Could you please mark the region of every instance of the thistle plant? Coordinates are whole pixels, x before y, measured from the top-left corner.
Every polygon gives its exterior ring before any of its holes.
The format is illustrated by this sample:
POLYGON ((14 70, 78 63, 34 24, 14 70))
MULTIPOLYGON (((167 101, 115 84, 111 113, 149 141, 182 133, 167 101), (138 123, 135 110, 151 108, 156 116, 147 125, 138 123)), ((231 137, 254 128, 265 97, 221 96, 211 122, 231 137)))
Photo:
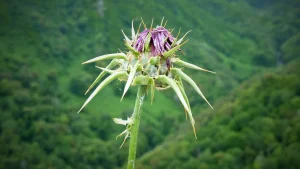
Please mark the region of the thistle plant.
POLYGON ((141 109, 146 93, 150 90, 152 104, 155 89, 159 91, 172 88, 178 97, 183 106, 187 116, 190 120, 196 139, 195 121, 193 118, 189 101, 184 89, 182 81, 186 82, 193 87, 196 91, 207 103, 212 108, 213 108, 210 104, 194 81, 186 74, 182 70, 183 67, 212 73, 216 73, 184 61, 179 58, 177 53, 188 40, 183 40, 190 31, 186 33, 179 39, 180 29, 176 37, 173 36, 171 32, 165 28, 166 24, 163 27, 163 18, 161 24, 152 29, 153 19, 149 29, 142 20, 136 33, 134 27, 132 20, 131 39, 123 32, 125 45, 128 49, 128 51, 99 56, 85 62, 83 64, 91 63, 110 59, 112 60, 105 68, 96 66, 98 68, 102 70, 102 71, 90 86, 86 92, 87 93, 107 74, 109 74, 96 88, 88 98, 78 112, 79 112, 107 85, 114 80, 118 79, 118 80, 126 82, 121 101, 130 87, 131 86, 139 86, 138 90, 133 114, 125 120, 118 118, 113 118, 114 122, 125 126, 125 130, 119 135, 116 137, 124 136, 124 140, 121 147, 129 136, 130 139, 128 162, 128 169, 134 168, 136 154, 136 150, 139 126, 141 114, 141 109), (143 25, 144 30, 140 32, 141 25, 143 25))

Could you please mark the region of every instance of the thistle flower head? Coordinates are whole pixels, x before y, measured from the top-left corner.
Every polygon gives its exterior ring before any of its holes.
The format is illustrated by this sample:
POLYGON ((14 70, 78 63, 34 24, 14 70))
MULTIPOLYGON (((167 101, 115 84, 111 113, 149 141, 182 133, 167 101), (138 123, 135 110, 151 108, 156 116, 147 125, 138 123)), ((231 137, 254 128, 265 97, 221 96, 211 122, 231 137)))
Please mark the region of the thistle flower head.
MULTIPOLYGON (((155 28, 150 27, 149 29, 145 28, 142 32, 135 34, 133 23, 131 28, 132 39, 128 38, 123 31, 125 44, 129 52, 125 52, 103 55, 84 62, 83 64, 88 63, 96 62, 108 59, 113 59, 106 68, 97 67, 102 70, 102 71, 89 88, 87 92, 91 89, 104 77, 106 73, 110 74, 107 78, 103 80, 89 97, 78 112, 82 110, 100 90, 112 81, 118 79, 126 82, 122 98, 124 97, 130 86, 139 85, 146 85, 151 89, 152 101, 154 96, 154 90, 159 89, 160 90, 170 88, 174 90, 188 115, 193 127, 195 133, 194 123, 195 122, 192 116, 191 108, 182 83, 183 80, 190 84, 203 99, 211 106, 193 80, 180 69, 180 68, 184 67, 213 73, 215 73, 179 59, 176 53, 187 41, 182 42, 188 32, 178 40, 178 34, 175 38, 170 31, 161 24, 155 28), (176 64, 179 68, 175 68, 176 64)), ((128 123, 129 121, 123 121, 119 119, 115 119, 115 122, 119 124, 128 123)), ((126 130, 126 139, 130 132, 129 127, 126 130)))
POLYGON ((163 54, 164 53, 168 51, 172 48, 171 46, 174 41, 175 38, 172 35, 168 30, 161 26, 157 26, 156 28, 152 30, 150 29, 146 29, 142 32, 141 32, 137 38, 136 42, 134 43, 134 47, 137 51, 142 52, 150 52, 146 50, 149 49, 152 57, 158 56, 162 56, 163 54), (146 39, 149 38, 151 39, 146 39), (147 43, 148 41, 148 45, 147 43))

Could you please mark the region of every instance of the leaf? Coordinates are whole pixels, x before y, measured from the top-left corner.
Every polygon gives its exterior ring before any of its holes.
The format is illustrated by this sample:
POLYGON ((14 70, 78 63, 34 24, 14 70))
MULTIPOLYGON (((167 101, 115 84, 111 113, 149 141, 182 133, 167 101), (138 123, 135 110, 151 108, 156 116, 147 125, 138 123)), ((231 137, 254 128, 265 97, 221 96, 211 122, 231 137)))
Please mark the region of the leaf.
POLYGON ((197 92, 207 103, 212 109, 213 109, 213 108, 209 102, 207 100, 201 91, 193 80, 187 75, 179 69, 177 68, 171 68, 171 71, 172 73, 177 75, 191 85, 197 92))
POLYGON ((125 41, 128 43, 132 42, 131 41, 126 35, 123 31, 121 28, 121 30, 125 38, 125 41))
POLYGON ((190 110, 187 103, 186 102, 179 88, 173 79, 170 78, 164 75, 159 75, 157 78, 157 80, 162 81, 160 82, 166 83, 171 86, 177 95, 182 104, 183 104, 184 108, 188 110, 189 112, 190 110))
POLYGON ((132 34, 132 38, 133 40, 136 39, 136 36, 134 28, 134 23, 133 25, 134 20, 132 20, 132 31, 131 29, 132 34))
POLYGON ((189 68, 203 71, 213 73, 215 74, 217 72, 213 72, 202 68, 190 63, 183 61, 178 58, 173 58, 172 57, 171 62, 176 64, 180 66, 183 66, 189 68))
POLYGON ((158 80, 164 83, 166 83, 171 86, 177 95, 179 99, 183 105, 186 110, 187 110, 190 120, 190 121, 192 125, 195 136, 197 138, 196 134, 195 125, 194 127, 195 122, 193 118, 192 113, 188 105, 185 100, 183 95, 177 84, 176 84, 174 80, 164 75, 159 75, 157 79, 158 80))
POLYGON ((137 57, 141 54, 129 44, 127 43, 125 43, 125 46, 137 57))
POLYGON ((144 26, 145 31, 147 28, 146 24, 144 22, 142 16, 141 19, 142 23, 144 26))
POLYGON ((93 62, 100 61, 108 59, 121 59, 128 60, 125 54, 123 53, 115 53, 111 54, 108 54, 96 57, 92 59, 82 63, 83 64, 91 63, 93 62))
POLYGON ((179 33, 180 35, 181 28, 180 28, 176 37, 174 40, 174 41, 171 46, 172 47, 174 47, 176 43, 176 42, 178 39, 179 33))
POLYGON ((164 18, 163 16, 160 26, 162 26, 164 19, 164 18))
POLYGON ((140 29, 142 22, 140 22, 137 32, 136 36, 138 36, 138 35, 140 31, 140 29))
POLYGON ((153 19, 152 17, 151 25, 150 26, 150 30, 152 30, 153 22, 154 17, 153 19))
MULTIPOLYGON (((185 92, 184 87, 180 78, 178 78, 177 84, 182 93, 184 97, 184 98, 188 105, 190 110, 191 110, 188 98, 185 92)), ((188 110, 185 110, 186 114, 186 120, 187 118, 187 114, 188 116, 187 111, 188 110)))
POLYGON ((100 67, 96 66, 95 67, 104 71, 105 72, 107 72, 111 74, 115 73, 117 70, 113 70, 100 67))
POLYGON ((99 85, 89 97, 85 102, 78 112, 76 113, 79 113, 92 99, 100 90, 112 81, 120 77, 124 76, 128 76, 129 75, 125 72, 117 72, 113 74, 112 74, 109 76, 103 81, 99 84, 99 85))
POLYGON ((128 79, 125 86, 123 94, 121 100, 121 102, 125 94, 129 88, 132 82, 136 72, 138 65, 139 65, 137 61, 136 64, 134 66, 131 70, 129 74, 128 79))
POLYGON ((174 53, 188 41, 187 39, 185 42, 180 45, 177 46, 171 49, 170 50, 163 53, 163 56, 166 58, 170 56, 174 53))
POLYGON ((180 45, 180 44, 185 37, 190 31, 191 33, 191 30, 189 31, 180 39, 176 42, 176 45, 180 45))
MULTIPOLYGON (((104 77, 107 72, 106 71, 102 71, 90 86, 85 93, 85 96, 89 91, 89 90, 93 88, 95 85, 97 83, 104 77)), ((115 59, 113 60, 108 64, 110 65, 107 65, 106 69, 111 69, 117 65, 118 65, 118 61, 115 59)))
POLYGON ((168 20, 167 20, 164 25, 163 27, 166 27, 168 20))
MULTIPOLYGON (((179 78, 177 83, 178 83, 179 88, 183 94, 184 98, 185 96, 186 102, 187 102, 190 109, 191 110, 188 98, 186 94, 185 93, 184 89, 183 84, 180 78, 179 78)), ((191 121, 193 129, 194 134, 196 139, 197 139, 196 131, 194 126, 192 122, 194 121, 193 117, 189 114, 188 113, 187 109, 186 111, 185 109, 186 116, 186 120, 187 118, 188 114, 191 121)))

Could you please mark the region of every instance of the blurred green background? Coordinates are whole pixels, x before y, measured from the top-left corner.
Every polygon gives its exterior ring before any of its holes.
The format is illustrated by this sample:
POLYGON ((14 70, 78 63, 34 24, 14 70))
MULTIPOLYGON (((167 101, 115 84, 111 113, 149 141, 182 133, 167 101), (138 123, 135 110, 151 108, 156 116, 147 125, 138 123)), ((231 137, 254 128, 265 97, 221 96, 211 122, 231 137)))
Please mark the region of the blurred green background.
MULTIPOLYGON (((87 97, 83 94, 100 71, 92 65, 81 65, 82 62, 99 55, 125 50, 121 30, 130 35, 131 20, 135 18, 135 28, 140 22, 142 17, 148 26, 154 17, 154 25, 159 24, 163 16, 168 21, 167 28, 174 29, 174 35, 181 28, 181 35, 190 30, 189 41, 182 49, 186 55, 180 57, 184 60, 216 72, 216 75, 198 71, 185 70, 196 82, 216 110, 212 110, 192 89, 186 88, 196 122, 198 140, 194 138, 190 124, 185 118, 184 110, 173 91, 156 92, 153 106, 148 96, 143 111, 139 136, 136 168, 143 169, 300 169, 300 31, 300 0, 163 0, 54 0, 50 1, 32 0, 0 0, 0 168, 7 169, 72 169, 124 169, 127 162, 128 141, 120 150, 122 139, 114 139, 125 128, 112 122, 114 117, 127 118, 133 111, 136 88, 131 88, 120 104, 120 99, 124 87, 124 83, 116 82, 101 91, 80 114, 76 113, 87 97)), ((100 62, 99 66, 104 66, 108 62, 100 62)))

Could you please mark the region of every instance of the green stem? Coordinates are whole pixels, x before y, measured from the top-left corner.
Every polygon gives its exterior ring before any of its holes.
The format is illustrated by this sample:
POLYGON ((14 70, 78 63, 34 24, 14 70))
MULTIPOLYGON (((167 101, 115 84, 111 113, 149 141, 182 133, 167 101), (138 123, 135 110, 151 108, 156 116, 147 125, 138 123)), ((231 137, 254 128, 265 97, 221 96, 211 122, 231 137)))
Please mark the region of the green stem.
POLYGON ((145 85, 141 85, 138 90, 135 104, 134 111, 132 117, 134 121, 133 125, 131 129, 130 140, 129 150, 128 161, 127 169, 132 169, 134 168, 136 156, 137 142, 139 128, 141 113, 141 109, 144 99, 145 95, 147 91, 147 86, 145 85))

